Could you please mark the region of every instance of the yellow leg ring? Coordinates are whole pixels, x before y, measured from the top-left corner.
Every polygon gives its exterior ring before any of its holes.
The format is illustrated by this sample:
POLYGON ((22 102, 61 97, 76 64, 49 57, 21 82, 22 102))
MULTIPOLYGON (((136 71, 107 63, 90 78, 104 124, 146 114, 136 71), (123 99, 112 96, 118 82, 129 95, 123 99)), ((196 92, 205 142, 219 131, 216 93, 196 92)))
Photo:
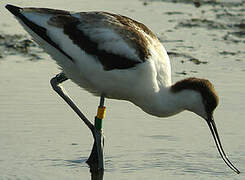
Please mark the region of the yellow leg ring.
POLYGON ((98 107, 97 114, 97 118, 102 119, 106 118, 105 117, 106 107, 98 107))

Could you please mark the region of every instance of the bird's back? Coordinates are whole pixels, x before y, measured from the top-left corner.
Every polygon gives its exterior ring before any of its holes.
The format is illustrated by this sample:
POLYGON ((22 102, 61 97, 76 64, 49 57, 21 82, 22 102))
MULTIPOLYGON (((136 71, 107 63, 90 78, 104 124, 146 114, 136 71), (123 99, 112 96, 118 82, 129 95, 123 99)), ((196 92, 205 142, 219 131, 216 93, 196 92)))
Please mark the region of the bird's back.
POLYGON ((167 85, 171 84, 171 78, 170 65, 167 53, 155 35, 144 25, 127 17, 115 14, 104 12, 85 12, 75 13, 67 11, 42 8, 22 8, 18 17, 21 23, 34 38, 35 41, 39 44, 55 59, 57 63, 63 70, 68 77, 80 86, 95 94, 106 93, 109 97, 126 99, 125 94, 133 96, 132 90, 136 92, 140 89, 144 93, 146 83, 149 89, 155 91, 159 85, 167 85), (133 90, 136 86, 138 89, 133 90))

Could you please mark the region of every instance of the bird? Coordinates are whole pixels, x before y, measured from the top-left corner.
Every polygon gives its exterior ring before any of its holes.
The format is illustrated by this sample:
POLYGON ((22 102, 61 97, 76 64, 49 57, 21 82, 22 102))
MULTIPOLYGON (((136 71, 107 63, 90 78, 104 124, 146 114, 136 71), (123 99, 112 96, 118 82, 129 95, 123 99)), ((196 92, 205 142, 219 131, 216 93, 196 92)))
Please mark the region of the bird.
POLYGON ((218 95, 212 83, 206 79, 191 77, 172 83, 170 60, 167 51, 154 33, 145 25, 137 21, 123 15, 100 11, 82 12, 77 12, 45 8, 28 7, 24 8, 8 4, 6 8, 10 11, 38 45, 44 49, 56 62, 61 69, 61 73, 54 78, 57 84, 69 79, 85 90, 96 96, 101 96, 102 100, 105 98, 110 99, 125 100, 134 104, 150 115, 161 117, 168 117, 186 110, 194 113, 203 118, 207 123, 213 137, 219 153, 226 164, 234 171, 239 174, 240 172, 230 161, 223 150, 214 119, 214 111, 218 105, 219 101, 218 95))

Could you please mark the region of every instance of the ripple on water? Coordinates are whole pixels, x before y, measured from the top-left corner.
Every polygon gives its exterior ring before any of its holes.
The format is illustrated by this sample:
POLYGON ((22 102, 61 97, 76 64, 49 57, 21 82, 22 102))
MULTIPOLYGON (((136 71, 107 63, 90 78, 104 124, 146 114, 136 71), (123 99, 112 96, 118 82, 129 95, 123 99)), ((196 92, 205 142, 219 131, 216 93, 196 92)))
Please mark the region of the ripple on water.
POLYGON ((149 135, 151 136, 147 136, 145 137, 150 138, 156 140, 173 141, 177 141, 178 140, 177 137, 172 136, 168 135, 149 135))

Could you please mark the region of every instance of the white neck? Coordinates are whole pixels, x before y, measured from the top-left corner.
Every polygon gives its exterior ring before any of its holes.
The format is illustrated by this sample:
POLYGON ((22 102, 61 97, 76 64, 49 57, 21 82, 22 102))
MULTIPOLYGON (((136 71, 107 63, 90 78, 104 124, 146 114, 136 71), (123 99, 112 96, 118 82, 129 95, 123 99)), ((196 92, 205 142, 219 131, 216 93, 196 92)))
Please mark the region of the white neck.
POLYGON ((134 102, 132 102, 141 108, 141 109, 149 114, 160 117, 166 117, 174 115, 181 112, 181 111, 188 110, 202 116, 206 116, 205 111, 205 110, 200 93, 197 92, 192 90, 184 90, 177 93, 174 93, 170 91, 170 87, 161 87, 158 92, 144 92, 149 94, 145 94, 144 98, 140 98, 134 102))

